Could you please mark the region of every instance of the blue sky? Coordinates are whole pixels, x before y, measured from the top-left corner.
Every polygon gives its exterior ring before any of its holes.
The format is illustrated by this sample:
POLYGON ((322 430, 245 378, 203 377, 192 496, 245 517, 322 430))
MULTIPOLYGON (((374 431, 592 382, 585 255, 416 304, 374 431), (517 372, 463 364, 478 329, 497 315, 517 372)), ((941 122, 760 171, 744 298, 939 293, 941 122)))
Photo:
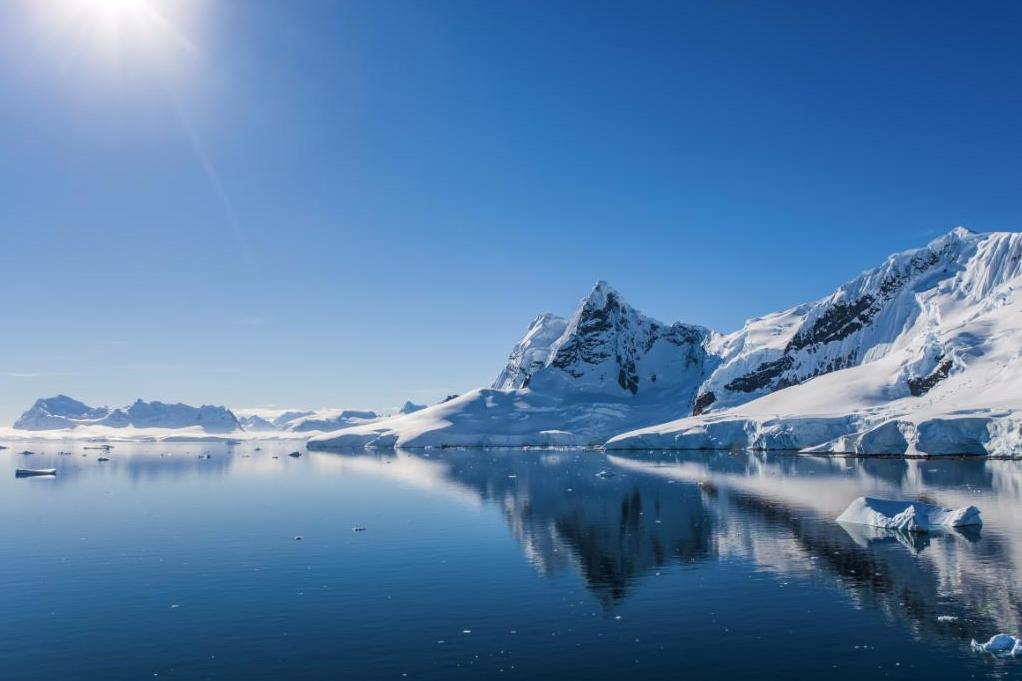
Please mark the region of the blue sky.
POLYGON ((3 273, 0 422, 9 422, 37 396, 66 392, 92 403, 122 404, 137 397, 246 406, 391 406, 408 399, 427 401, 490 381, 531 319, 541 310, 567 314, 597 278, 607 279, 633 304, 654 316, 732 330, 747 318, 820 296, 894 251, 916 246, 960 223, 979 230, 1016 229, 1022 222, 1022 5, 1011 3, 466 2, 149 0, 183 38, 178 44, 157 31, 136 31, 115 46, 52 30, 58 11, 46 17, 25 0, 0 5, 0 269, 3 273))

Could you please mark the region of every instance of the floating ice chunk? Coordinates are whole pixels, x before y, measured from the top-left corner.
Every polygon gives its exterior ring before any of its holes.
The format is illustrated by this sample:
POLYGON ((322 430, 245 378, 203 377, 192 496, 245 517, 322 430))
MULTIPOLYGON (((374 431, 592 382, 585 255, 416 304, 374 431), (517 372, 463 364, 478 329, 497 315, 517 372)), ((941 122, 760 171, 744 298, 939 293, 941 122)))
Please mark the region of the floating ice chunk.
POLYGON ((957 509, 946 509, 941 507, 918 502, 880 499, 868 497, 860 497, 851 502, 844 512, 837 518, 838 522, 872 526, 886 529, 910 532, 928 532, 933 529, 981 525, 980 511, 974 505, 957 509))
POLYGON ((56 468, 38 469, 24 469, 20 468, 16 470, 16 477, 52 476, 56 475, 56 468))
POLYGON ((596 473, 596 477, 599 477, 605 479, 610 478, 615 476, 614 472, 604 469, 596 473))
POLYGON ((998 657, 1022 657, 1022 640, 1008 634, 1000 633, 992 637, 985 643, 980 643, 974 640, 971 643, 973 650, 980 652, 985 652, 998 657))

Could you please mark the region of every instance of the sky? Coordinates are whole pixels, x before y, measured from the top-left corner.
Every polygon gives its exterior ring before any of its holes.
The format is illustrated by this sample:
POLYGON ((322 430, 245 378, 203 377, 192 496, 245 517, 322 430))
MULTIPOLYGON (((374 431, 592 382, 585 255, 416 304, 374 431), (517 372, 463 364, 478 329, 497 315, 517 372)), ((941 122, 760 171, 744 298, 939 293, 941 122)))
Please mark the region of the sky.
POLYGON ((38 397, 64 392, 92 404, 121 405, 140 398, 246 407, 393 407, 408 399, 425 402, 491 382, 531 320, 542 311, 568 315, 597 279, 606 279, 635 307, 657 318, 734 331, 745 319, 817 298, 893 252, 921 245, 958 224, 985 231, 1022 228, 1022 3, 584 2, 165 0, 0 0, 0 410, 5 426, 38 397))

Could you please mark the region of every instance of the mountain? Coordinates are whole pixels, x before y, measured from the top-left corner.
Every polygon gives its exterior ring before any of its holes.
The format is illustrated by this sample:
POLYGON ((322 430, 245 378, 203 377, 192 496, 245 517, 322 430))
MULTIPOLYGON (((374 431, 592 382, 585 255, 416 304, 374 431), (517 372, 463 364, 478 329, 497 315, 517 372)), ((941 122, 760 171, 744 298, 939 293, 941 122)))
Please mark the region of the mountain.
POLYGON ((14 428, 24 430, 39 430, 72 429, 81 426, 103 426, 115 428, 180 428, 197 427, 209 433, 225 433, 240 430, 241 426, 233 413, 224 407, 206 405, 195 407, 179 403, 171 404, 138 400, 128 407, 113 409, 106 407, 92 407, 64 395, 40 399, 15 422, 14 428))
POLYGON ((426 408, 427 405, 423 405, 414 403, 410 401, 406 401, 402 407, 398 411, 399 414, 408 414, 416 412, 426 408))
POLYGON ((244 430, 248 432, 275 432, 279 430, 273 423, 261 416, 255 414, 245 415, 236 412, 239 422, 244 430))
POLYGON ((579 304, 569 320, 547 314, 538 316, 529 326, 523 339, 513 347, 506 365, 491 388, 476 389, 411 414, 402 414, 310 439, 310 447, 481 445, 511 446, 534 445, 600 445, 608 436, 639 424, 650 424, 689 413, 697 387, 716 364, 706 351, 713 334, 701 327, 682 324, 668 325, 641 314, 624 301, 618 292, 601 280, 579 304))
POLYGON ((788 449, 865 454, 939 454, 1019 455, 1022 451, 1022 351, 1022 297, 1022 233, 977 234, 959 227, 922 248, 891 256, 878 268, 869 270, 819 301, 752 322, 716 345, 722 363, 700 387, 695 416, 615 436, 607 445, 612 448, 729 448, 788 449))
POLYGON ((243 408, 234 410, 245 430, 251 432, 308 433, 316 431, 330 431, 375 420, 381 416, 376 412, 369 410, 343 409, 339 408, 311 410, 258 408, 243 408))
POLYGON ((735 449, 746 448, 904 454, 1021 454, 1022 443, 1022 300, 1015 294, 1022 286, 1022 233, 979 234, 958 227, 925 246, 888 257, 879 267, 866 271, 822 299, 750 320, 738 331, 724 335, 686 324, 665 325, 636 312, 609 285, 600 281, 567 320, 547 313, 534 319, 490 389, 478 389, 433 407, 314 438, 310 446, 544 445, 597 444, 607 437, 611 448, 735 449), (657 425, 663 414, 676 414, 657 425))
POLYGON ((375 411, 363 410, 339 409, 341 410, 321 410, 309 415, 291 420, 286 423, 286 430, 294 432, 325 431, 333 431, 348 426, 370 422, 377 420, 379 416, 375 411))
MULTIPOLYGON (((721 364, 700 388, 694 413, 717 410, 744 403, 763 395, 804 382, 819 375, 879 359, 892 350, 896 341, 923 319, 928 322, 922 332, 940 325, 920 299, 941 287, 967 294, 972 287, 970 278, 955 279, 969 268, 983 268, 991 256, 978 253, 979 245, 990 240, 960 227, 921 248, 890 256, 880 267, 868 271, 818 301, 748 322, 742 330, 722 338, 712 350, 721 358, 721 364)), ((907 367, 903 393, 927 391, 936 378, 929 378, 947 354, 937 345, 930 345, 907 367)), ((1002 279, 1010 272, 999 271, 993 275, 1002 279)))

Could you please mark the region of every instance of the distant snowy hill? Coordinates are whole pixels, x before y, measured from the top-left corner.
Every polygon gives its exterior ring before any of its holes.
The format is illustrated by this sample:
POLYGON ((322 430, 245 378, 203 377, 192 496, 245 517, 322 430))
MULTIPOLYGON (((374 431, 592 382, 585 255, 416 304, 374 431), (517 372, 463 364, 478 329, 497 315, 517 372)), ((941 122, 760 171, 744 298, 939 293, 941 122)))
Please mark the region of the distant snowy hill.
POLYGON ((253 432, 273 432, 306 433, 317 431, 333 431, 347 426, 360 424, 376 420, 381 417, 377 412, 369 410, 341 409, 322 409, 314 410, 243 408, 234 410, 245 430, 253 432))
POLYGON ((64 395, 59 395, 55 397, 39 399, 14 424, 15 429, 34 431, 77 428, 83 426, 101 426, 111 428, 165 428, 172 429, 197 427, 208 433, 227 433, 242 429, 234 413, 224 407, 207 405, 198 407, 177 403, 147 402, 139 400, 125 408, 92 407, 64 395))
POLYGON ((740 331, 723 335, 685 324, 664 325, 639 314, 602 281, 581 302, 569 321, 546 313, 532 323, 491 388, 475 390, 442 404, 313 438, 310 447, 372 446, 595 444, 609 437, 611 448, 767 448, 906 454, 1019 454, 1022 425, 1022 301, 1015 293, 1022 285, 1022 234, 1012 233, 977 234, 958 227, 924 247, 891 256, 823 299, 749 321, 740 331))
POLYGON ((398 411, 399 414, 408 414, 416 412, 426 408, 427 405, 417 404, 410 401, 406 401, 402 407, 398 411))

